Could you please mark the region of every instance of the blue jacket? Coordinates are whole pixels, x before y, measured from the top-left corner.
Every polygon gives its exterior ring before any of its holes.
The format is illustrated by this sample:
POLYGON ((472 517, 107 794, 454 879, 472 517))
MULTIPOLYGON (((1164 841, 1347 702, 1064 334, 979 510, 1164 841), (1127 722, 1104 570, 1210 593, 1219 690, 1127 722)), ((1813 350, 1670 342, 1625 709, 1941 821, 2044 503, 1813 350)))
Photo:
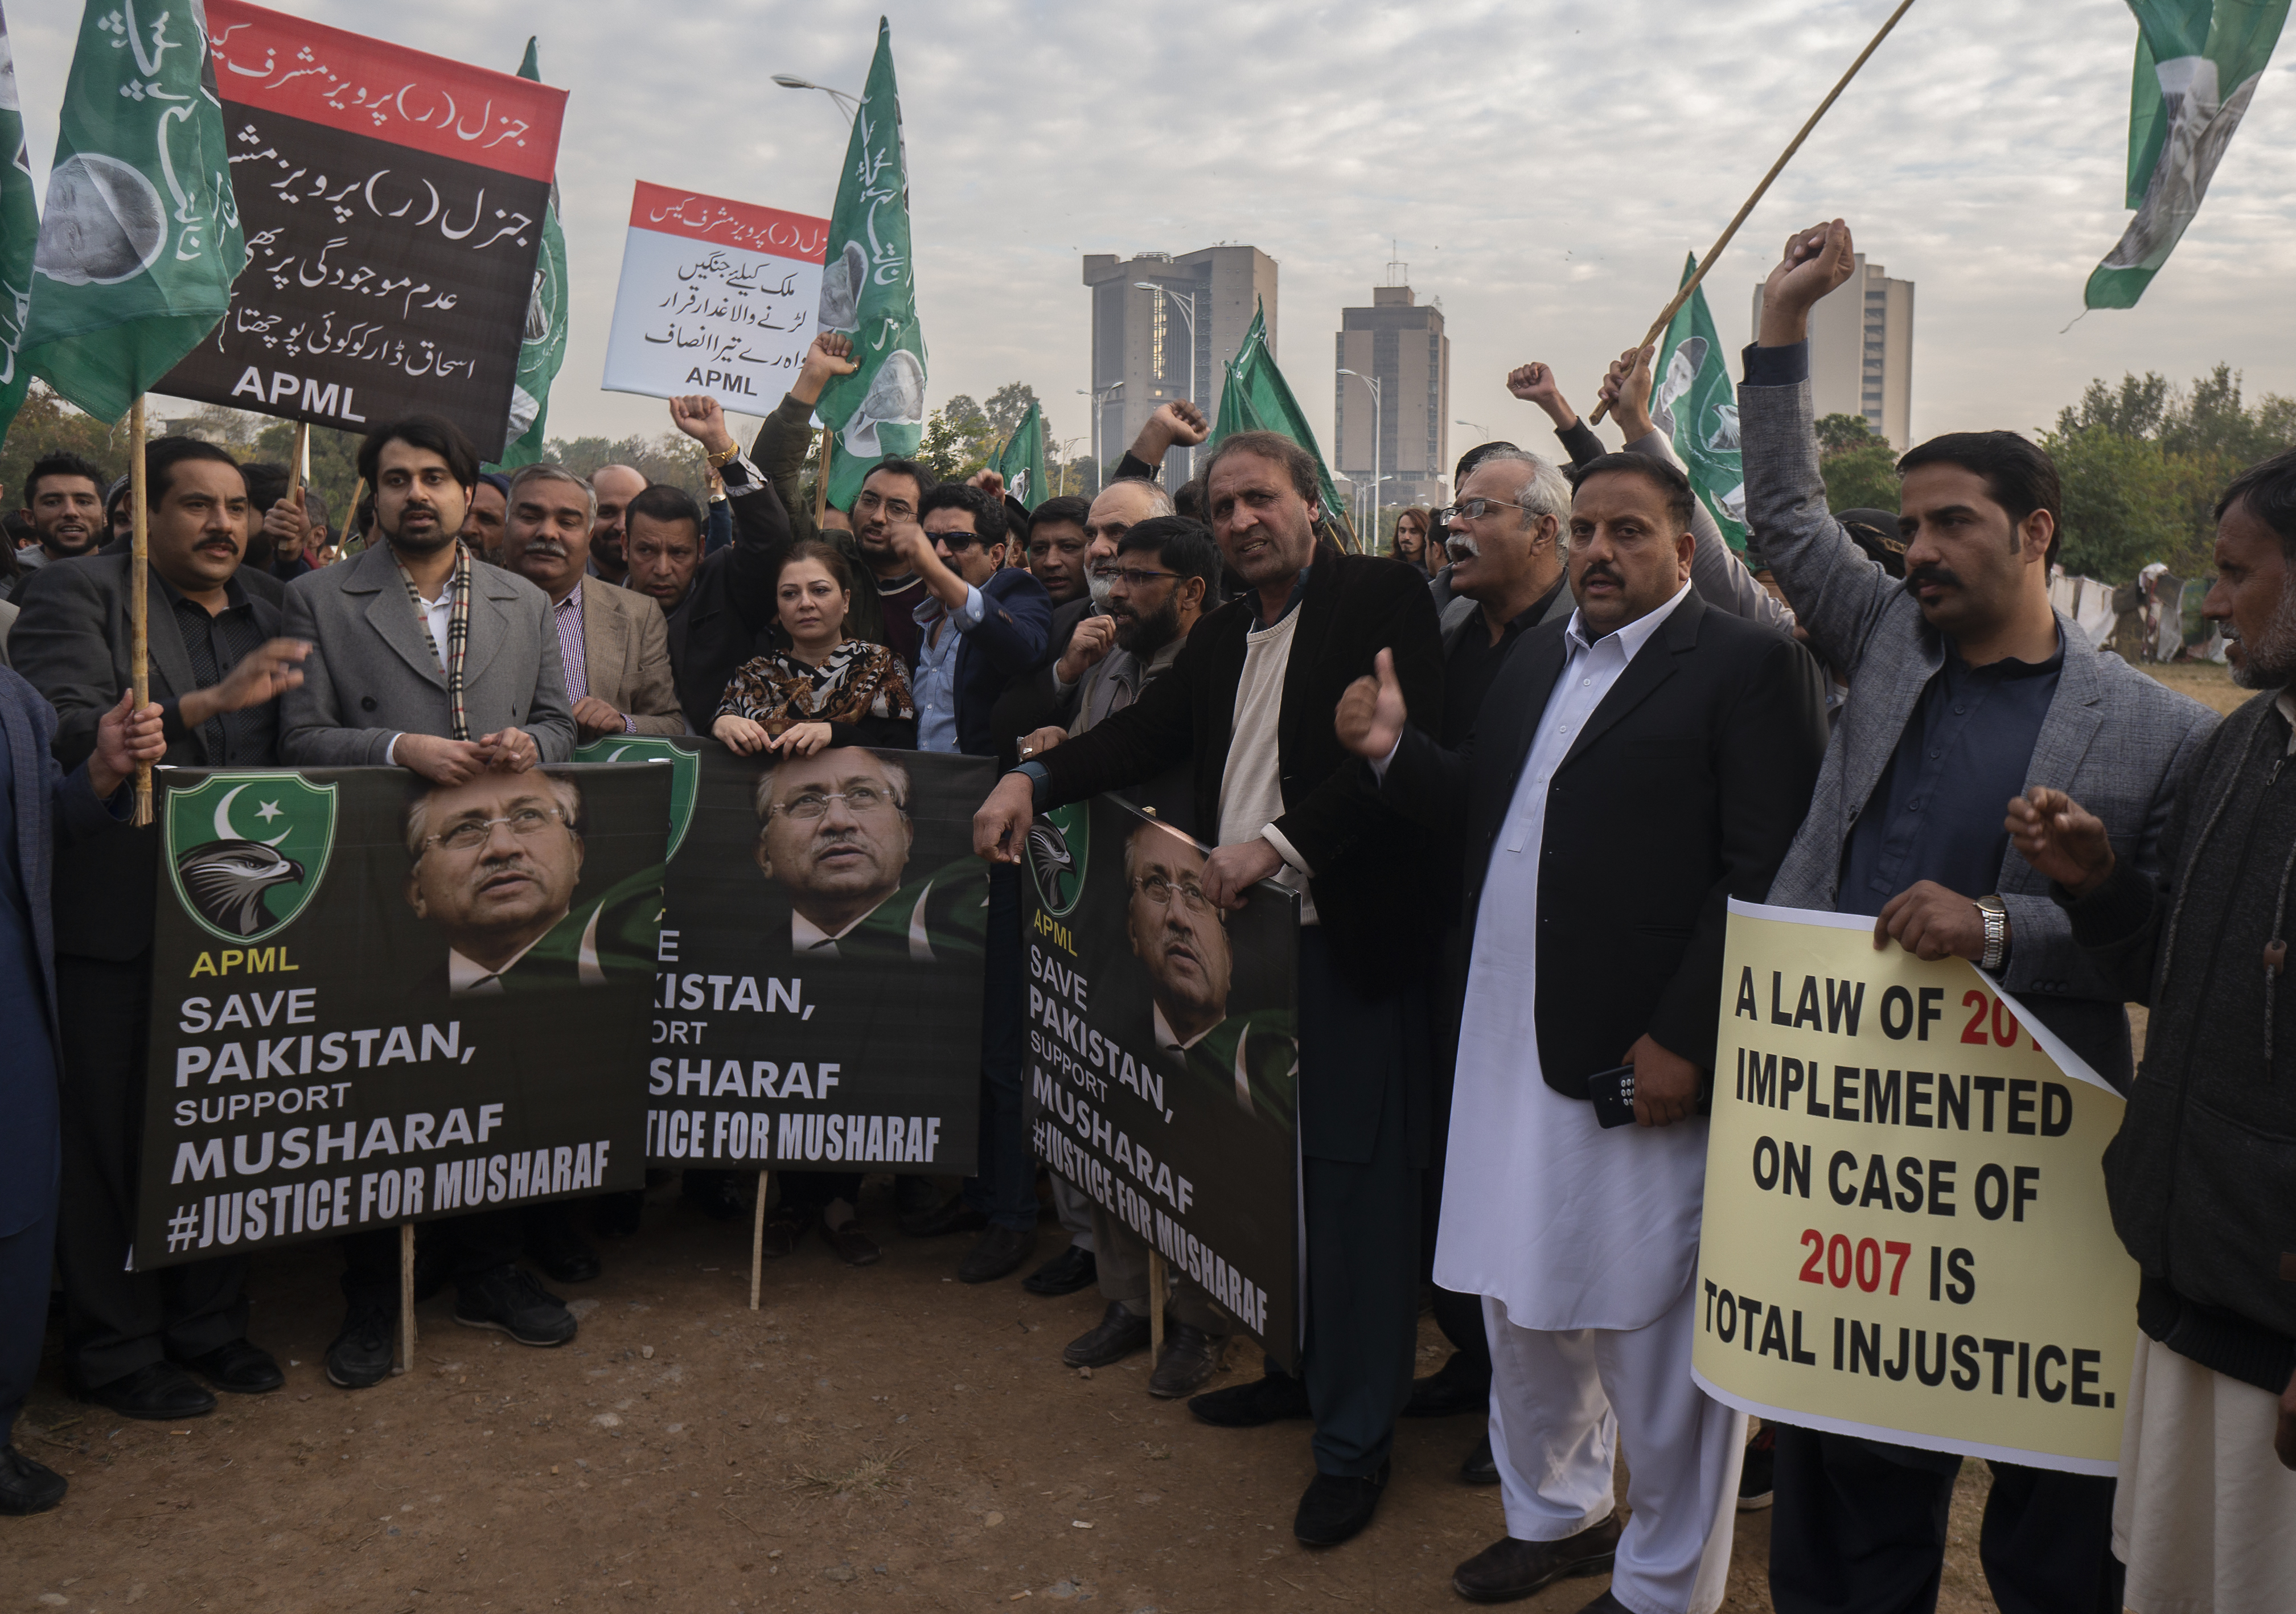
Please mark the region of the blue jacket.
POLYGON ((1046 589, 1026 569, 1002 568, 980 589, 987 607, 982 622, 964 636, 956 652, 953 676, 959 749, 964 754, 996 756, 1000 743, 991 721, 991 708, 1012 684, 1029 676, 1043 662, 1053 610, 1046 589))

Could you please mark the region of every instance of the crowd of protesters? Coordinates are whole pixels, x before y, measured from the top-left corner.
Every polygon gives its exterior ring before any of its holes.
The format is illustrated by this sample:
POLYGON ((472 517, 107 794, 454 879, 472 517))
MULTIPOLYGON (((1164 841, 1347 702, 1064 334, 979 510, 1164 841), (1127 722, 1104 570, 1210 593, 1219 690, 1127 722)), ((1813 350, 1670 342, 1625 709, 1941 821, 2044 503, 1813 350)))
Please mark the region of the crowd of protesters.
MULTIPOLYGON (((974 847, 991 864, 978 1171, 950 1197, 921 1176, 897 1184, 903 1236, 972 1235, 954 1276, 985 1284, 1037 1261, 1039 1176, 1022 1122, 1019 859, 1035 814, 1115 791, 1208 846, 1190 900, 1233 909, 1264 879, 1298 891, 1300 1207, 1306 1305, 1300 1364, 1213 1389, 1238 1328, 1212 1296, 1176 1281, 1146 1389, 1222 1428, 1307 1420, 1315 1472, 1292 1520, 1303 1544, 1334 1546, 1374 1518, 1399 1417, 1480 1416, 1461 1479, 1499 1487, 1506 1534, 1452 1573, 1462 1597, 1508 1602, 1570 1577, 1611 1576, 1588 1610, 1705 1614, 1720 1604, 1738 1512, 1771 1504, 1770 1594, 1785 1614, 1934 1607, 1959 1456, 1746 1419, 1702 1392, 1689 1369, 1726 898, 1870 917, 1874 946, 1978 963, 2130 1102, 2104 1166, 2115 1225, 2144 1274, 2118 1480, 1994 1462, 1979 1554, 1996 1602, 2012 1612, 2284 1608, 2296 1580, 2296 1013, 2283 1003, 2296 819, 2296 449, 2256 464, 2222 490, 2210 618, 2253 700, 2224 719, 2092 645, 2047 597, 2062 520, 2056 468, 2013 432, 1950 433, 1903 455, 1899 512, 1827 512, 1808 385, 1808 311, 1856 261, 1841 220, 1795 235, 1769 278, 1737 397, 1756 577, 1729 547, 1650 419, 1650 352, 1623 354, 1600 383, 1624 443, 1609 450, 1537 363, 1508 378, 1554 425, 1555 447, 1485 443, 1460 461, 1447 508, 1401 512, 1390 556, 1354 553, 1324 523, 1313 457, 1269 432, 1225 438, 1184 487, 1159 480, 1167 453, 1210 436, 1192 405, 1164 405, 1096 494, 1022 507, 990 472, 957 484, 890 457, 818 520, 799 486, 821 389, 854 368, 844 338, 822 337, 747 454, 709 397, 669 405, 710 468, 709 506, 627 467, 487 473, 453 426, 421 416, 377 427, 360 449, 362 550, 338 559, 321 510, 292 499, 285 473, 182 437, 147 447, 152 703, 133 710, 124 491, 66 454, 32 466, 1 678, 0 987, 19 1025, 0 1162, 0 1512, 55 1506, 64 1481, 4 1440, 37 1365, 53 1255, 70 1389, 129 1417, 176 1420, 283 1382, 250 1330, 243 1256, 127 1272, 157 863, 122 789, 136 764, 396 766, 442 784, 555 762, 604 733, 710 733, 741 754, 861 744, 996 758, 974 847), (1587 1078, 1628 1065, 1636 1128, 1599 1127, 1587 1078), (1454 1354, 1413 1380, 1423 1291, 1454 1354), (2127 1003, 2152 1010, 2139 1072, 2127 1003)), ((455 1320, 546 1348, 578 1330, 554 1283, 596 1278, 599 1240, 635 1229, 641 1195, 429 1221, 415 1259, 418 1298, 454 1285, 455 1320)), ((1062 1360, 1099 1368, 1151 1347, 1150 1251, 1128 1228, 1056 1178, 1049 1198, 1065 1241, 1022 1280, 1044 1296, 1098 1288, 1106 1309, 1062 1360)), ((324 1368, 348 1391, 385 1376, 400 1305, 395 1237, 342 1240, 345 1315, 324 1368)), ((855 1267, 879 1260, 856 1174, 786 1172, 764 1225, 769 1257, 813 1234, 855 1267)), ((680 1192, 715 1218, 742 1216, 746 1176, 688 1170, 680 1192)))

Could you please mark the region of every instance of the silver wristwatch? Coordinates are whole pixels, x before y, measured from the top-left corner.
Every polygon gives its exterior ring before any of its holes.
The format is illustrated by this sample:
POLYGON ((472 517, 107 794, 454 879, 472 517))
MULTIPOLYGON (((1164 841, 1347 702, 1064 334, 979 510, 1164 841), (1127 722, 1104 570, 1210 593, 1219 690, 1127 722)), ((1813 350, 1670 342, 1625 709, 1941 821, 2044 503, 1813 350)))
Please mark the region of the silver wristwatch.
POLYGON ((1988 974, 1997 974, 2005 963, 2009 946, 2009 926, 2005 908, 1997 895, 1988 895, 1976 899, 1975 904, 1982 917, 1984 928, 1984 946, 1979 966, 1988 974))

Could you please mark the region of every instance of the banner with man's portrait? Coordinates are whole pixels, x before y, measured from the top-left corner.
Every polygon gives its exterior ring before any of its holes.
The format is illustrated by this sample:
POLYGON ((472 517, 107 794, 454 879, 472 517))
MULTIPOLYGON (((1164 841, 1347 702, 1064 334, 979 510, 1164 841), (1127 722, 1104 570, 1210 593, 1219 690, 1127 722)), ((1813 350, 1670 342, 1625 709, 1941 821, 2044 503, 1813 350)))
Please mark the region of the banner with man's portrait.
POLYGON ((658 944, 671 779, 657 766, 553 766, 439 786, 399 768, 159 770, 161 889, 155 926, 144 1127, 134 1264, 139 1270, 385 1224, 643 1184, 645 1106, 626 1075, 644 1053, 658 944))
POLYGON ((1037 818, 1027 841, 1027 1063, 1032 1136, 1037 1155, 1161 1253, 1171 1270, 1200 1286, 1283 1365, 1296 1362, 1299 1328, 1297 898, 1263 882, 1234 913, 1212 905, 1200 885, 1207 854, 1194 840, 1114 797, 1100 797, 1037 818))
POLYGON ((971 852, 972 815, 994 782, 988 759, 832 745, 807 757, 740 756, 711 739, 614 737, 582 748, 584 760, 657 762, 672 779, 669 849, 646 1077, 647 1159, 685 1166, 748 1169, 856 1169, 966 1175, 976 1164, 988 867, 971 852))

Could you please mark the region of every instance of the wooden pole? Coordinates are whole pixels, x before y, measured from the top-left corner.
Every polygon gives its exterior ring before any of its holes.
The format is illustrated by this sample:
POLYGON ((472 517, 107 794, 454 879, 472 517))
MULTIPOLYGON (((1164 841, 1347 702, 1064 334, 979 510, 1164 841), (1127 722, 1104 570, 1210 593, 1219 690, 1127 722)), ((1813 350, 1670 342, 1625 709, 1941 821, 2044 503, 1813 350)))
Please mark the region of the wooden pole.
POLYGON ((414 1223, 401 1223, 399 1288, 400 1323, 398 1358, 393 1372, 402 1374, 411 1371, 416 1331, 414 1316, 415 1263, 416 1235, 414 1223))
MULTIPOLYGON (((1798 132, 1697 266, 1638 343, 1637 350, 1656 341, 1702 282, 1756 205, 1833 104, 1909 8, 1915 0, 1902 0, 1798 132)), ((1600 423, 1610 409, 1607 402, 1598 405, 1589 418, 1592 423, 1600 423)))
POLYGON ((832 457, 832 430, 825 425, 822 430, 819 452, 814 517, 816 535, 822 530, 827 506, 827 492, 832 457))
POLYGON ((750 1309, 753 1311, 759 1309, 762 1267, 762 1245, 769 1174, 767 1170, 758 1172, 757 1198, 753 1227, 753 1240, 750 1296, 750 1309))
POLYGON ((303 511, 305 488, 308 478, 310 424, 305 422, 297 424, 291 465, 291 483, 288 498, 299 512, 303 511))
MULTIPOLYGON (((349 548, 352 527, 357 522, 359 506, 365 496, 367 484, 362 475, 356 479, 344 524, 344 537, 340 548, 346 558, 354 552, 349 548)), ((365 535, 363 528, 358 534, 361 548, 365 547, 365 535)))
MULTIPOLYGON (((146 467, 146 400, 139 393, 130 410, 131 608, 134 705, 139 712, 150 701, 148 652, 148 526, 146 467)), ((153 819, 153 784, 152 765, 144 763, 137 766, 131 823, 137 826, 150 825, 153 819)))
POLYGON ((1165 1330, 1165 1315, 1168 1292, 1168 1277, 1165 1257, 1152 1248, 1149 1266, 1152 1345, 1152 1367, 1160 1364, 1165 1330))

